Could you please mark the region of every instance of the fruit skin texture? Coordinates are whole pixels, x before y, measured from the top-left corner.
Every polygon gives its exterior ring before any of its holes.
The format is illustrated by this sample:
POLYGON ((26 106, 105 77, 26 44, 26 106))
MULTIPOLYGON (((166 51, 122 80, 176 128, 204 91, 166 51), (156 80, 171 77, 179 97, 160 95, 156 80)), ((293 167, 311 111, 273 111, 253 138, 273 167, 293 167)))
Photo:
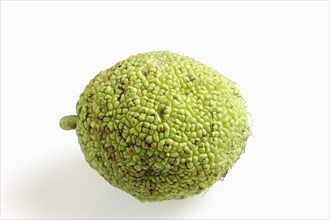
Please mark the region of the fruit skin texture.
POLYGON ((245 103, 234 83, 216 71, 195 60, 167 51, 157 51, 132 56, 101 72, 90 81, 81 95, 76 107, 78 118, 76 126, 76 133, 87 162, 112 185, 125 191, 141 201, 159 201, 173 199, 182 199, 202 192, 224 176, 240 156, 245 147, 249 132, 248 118, 245 103))

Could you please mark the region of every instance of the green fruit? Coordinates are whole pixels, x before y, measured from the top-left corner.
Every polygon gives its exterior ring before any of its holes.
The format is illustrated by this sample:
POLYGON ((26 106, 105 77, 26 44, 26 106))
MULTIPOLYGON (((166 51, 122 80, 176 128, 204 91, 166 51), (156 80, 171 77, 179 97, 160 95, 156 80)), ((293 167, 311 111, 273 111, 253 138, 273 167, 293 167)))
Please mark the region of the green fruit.
POLYGON ((61 119, 60 125, 64 129, 76 129, 76 133, 87 162, 112 185, 129 193, 141 201, 159 201, 173 199, 181 199, 203 192, 218 180, 224 177, 244 150, 249 133, 248 117, 245 103, 234 83, 208 66, 190 58, 166 51, 161 51, 134 55, 101 72, 90 81, 81 95, 76 106, 77 116, 67 116, 61 119))

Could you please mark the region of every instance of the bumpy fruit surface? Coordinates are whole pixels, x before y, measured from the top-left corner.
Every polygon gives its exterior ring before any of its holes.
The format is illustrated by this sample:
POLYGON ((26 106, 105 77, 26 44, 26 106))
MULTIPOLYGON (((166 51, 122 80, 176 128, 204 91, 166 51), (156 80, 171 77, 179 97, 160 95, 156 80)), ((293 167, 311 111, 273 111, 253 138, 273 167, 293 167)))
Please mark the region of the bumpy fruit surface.
POLYGON ((76 133, 87 162, 112 185, 129 193, 141 201, 159 201, 173 199, 180 199, 201 193, 225 175, 244 150, 249 133, 248 117, 245 103, 234 83, 213 69, 193 59, 166 51, 160 51, 134 55, 101 72, 90 81, 81 95, 76 107, 77 116, 66 116, 61 121, 61 126, 65 129, 76 129, 76 133))

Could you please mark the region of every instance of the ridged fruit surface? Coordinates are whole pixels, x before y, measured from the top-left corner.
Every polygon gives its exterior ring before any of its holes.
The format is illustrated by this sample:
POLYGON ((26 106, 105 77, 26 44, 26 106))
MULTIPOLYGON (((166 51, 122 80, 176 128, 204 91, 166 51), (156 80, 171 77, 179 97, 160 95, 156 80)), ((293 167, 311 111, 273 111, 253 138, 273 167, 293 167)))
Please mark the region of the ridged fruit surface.
POLYGON ((201 193, 224 176, 243 152, 249 133, 248 117, 245 103, 236 85, 230 80, 213 69, 193 59, 167 51, 159 51, 134 55, 101 72, 90 81, 81 95, 76 107, 77 116, 76 121, 76 133, 87 162, 112 185, 125 191, 141 201, 159 201, 173 199, 180 199, 201 193))

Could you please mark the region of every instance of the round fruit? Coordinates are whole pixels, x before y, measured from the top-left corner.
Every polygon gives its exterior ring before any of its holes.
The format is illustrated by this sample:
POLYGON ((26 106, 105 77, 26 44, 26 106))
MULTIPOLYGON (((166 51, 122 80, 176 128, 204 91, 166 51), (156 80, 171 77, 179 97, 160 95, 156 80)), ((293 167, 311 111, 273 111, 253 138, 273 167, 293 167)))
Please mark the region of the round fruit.
POLYGON ((76 133, 87 162, 112 185, 129 193, 141 201, 159 201, 173 199, 182 199, 202 192, 224 176, 240 156, 245 147, 249 132, 248 118, 245 103, 234 83, 213 69, 193 59, 167 51, 161 51, 134 55, 101 72, 90 81, 81 95, 76 107, 77 115, 62 117, 60 124, 63 129, 76 129, 76 133))

